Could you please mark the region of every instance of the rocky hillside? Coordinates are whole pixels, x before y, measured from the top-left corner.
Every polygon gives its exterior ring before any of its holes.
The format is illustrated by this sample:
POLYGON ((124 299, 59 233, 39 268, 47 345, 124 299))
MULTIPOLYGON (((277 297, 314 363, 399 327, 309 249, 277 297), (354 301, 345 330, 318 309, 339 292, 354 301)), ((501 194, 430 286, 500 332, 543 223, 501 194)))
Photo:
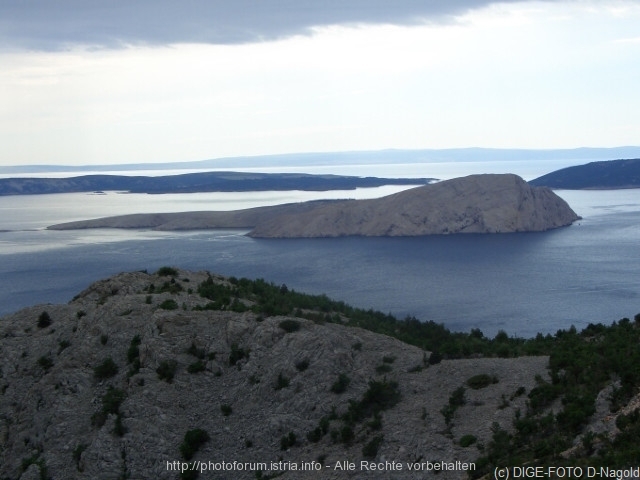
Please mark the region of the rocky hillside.
POLYGON ((129 215, 55 225, 48 228, 59 230, 86 228, 151 228, 167 230, 221 228, 251 228, 250 236, 279 238, 292 237, 333 237, 354 235, 369 236, 409 236, 463 233, 496 233, 542 231, 568 225, 579 218, 564 201, 549 189, 542 187, 531 187, 517 175, 474 175, 410 189, 396 194, 377 199, 309 202, 226 212, 196 212, 129 215))
POLYGON ((242 461, 244 470, 201 473, 200 478, 264 479, 347 478, 426 478, 433 473, 408 471, 408 464, 418 463, 418 468, 433 468, 434 463, 454 469, 440 473, 442 480, 467 478, 466 468, 480 456, 498 430, 513 431, 513 416, 525 409, 526 395, 536 384, 535 376, 547 377, 548 357, 484 358, 436 361, 429 352, 384 335, 345 325, 345 315, 312 306, 297 309, 294 317, 277 315, 278 304, 263 303, 256 309, 261 282, 250 284, 209 274, 163 268, 155 274, 126 273, 95 283, 66 305, 38 305, 0 319, 0 477, 15 479, 157 479, 196 478, 195 471, 178 472, 178 465, 201 468, 230 468, 242 461), (361 462, 374 462, 383 464, 387 470, 367 471, 361 462), (403 467, 390 473, 392 462, 403 467))

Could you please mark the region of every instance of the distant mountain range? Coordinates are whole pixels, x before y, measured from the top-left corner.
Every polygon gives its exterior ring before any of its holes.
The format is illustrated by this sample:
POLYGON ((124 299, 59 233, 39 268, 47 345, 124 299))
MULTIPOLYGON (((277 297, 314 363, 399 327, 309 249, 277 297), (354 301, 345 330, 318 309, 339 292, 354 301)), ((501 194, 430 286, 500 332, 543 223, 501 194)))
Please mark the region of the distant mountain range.
POLYGON ((601 161, 561 169, 527 182, 535 186, 545 186, 557 189, 607 189, 640 188, 640 157, 636 159, 601 161))
POLYGON ((23 195, 103 191, 126 191, 132 193, 183 193, 225 191, 269 191, 300 190, 311 191, 350 190, 360 187, 376 187, 386 185, 418 185, 430 183, 435 180, 430 178, 408 179, 302 174, 298 173, 282 174, 228 172, 203 172, 178 175, 155 176, 90 175, 67 178, 14 178, 0 179, 0 195, 23 195))
POLYGON ((592 161, 616 158, 640 158, 640 146, 623 146, 610 148, 540 149, 455 148, 447 149, 423 149, 407 150, 393 149, 373 151, 323 152, 231 157, 185 162, 157 163, 139 163, 71 166, 67 165, 30 165, 0 166, 0 174, 31 174, 41 172, 95 172, 149 170, 212 169, 228 169, 299 166, 380 164, 434 162, 451 162, 462 161, 469 162, 498 161, 575 160, 592 161))

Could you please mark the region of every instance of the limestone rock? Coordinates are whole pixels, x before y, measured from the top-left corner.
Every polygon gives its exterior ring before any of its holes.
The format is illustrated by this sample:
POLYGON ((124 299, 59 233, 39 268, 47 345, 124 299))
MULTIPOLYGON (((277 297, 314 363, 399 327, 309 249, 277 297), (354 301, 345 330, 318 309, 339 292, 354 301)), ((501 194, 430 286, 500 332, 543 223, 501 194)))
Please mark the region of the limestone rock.
POLYGON ((331 237, 355 235, 370 236, 409 236, 463 233, 498 233, 543 231, 571 224, 579 218, 564 201, 549 189, 544 187, 531 187, 517 175, 488 175, 473 175, 415 188, 378 199, 341 202, 321 206, 309 212, 289 214, 272 218, 258 224, 249 235, 256 237, 331 237))
MULTIPOLYGON (((389 337, 361 329, 295 318, 299 328, 288 332, 280 325, 287 317, 261 317, 253 313, 195 309, 209 302, 196 293, 198 285, 210 277, 206 272, 178 271, 174 278, 141 272, 120 274, 92 285, 66 305, 38 305, 0 319, 0 478, 39 478, 42 468, 54 479, 178 479, 177 463, 186 461, 180 449, 187 430, 204 429, 210 437, 191 460, 203 462, 266 462, 310 462, 322 459, 322 471, 286 472, 281 478, 389 478, 388 472, 357 471, 349 475, 324 466, 347 460, 358 463, 363 459, 363 446, 378 434, 384 437, 375 459, 407 463, 422 459, 472 462, 481 455, 476 444, 489 444, 493 421, 510 430, 516 409, 525 409, 526 395, 514 397, 517 388, 533 389, 536 375, 546 376, 547 357, 504 359, 445 360, 435 366, 424 366, 425 351, 389 337), (383 413, 380 431, 359 423, 350 442, 332 441, 330 431, 316 441, 306 437, 326 418, 346 413, 350 401, 361 399, 372 381, 397 381, 401 400, 383 413), (479 372, 495 376, 499 381, 479 391, 468 391, 468 403, 458 410, 448 433, 441 411, 453 391, 479 372), (332 393, 331 386, 344 373, 350 380, 344 393, 332 393), (472 433, 479 442, 465 449, 459 445, 460 437, 472 433), (103 365, 110 358, 117 368, 98 373, 96 367, 103 365), (51 319, 50 325, 37 324, 43 310, 51 319), (171 299, 178 308, 168 310, 160 306, 171 299), (389 368, 382 374, 377 367, 386 363, 389 368), (504 407, 502 397, 514 399, 504 407), (173 369, 172 379, 166 372, 173 369)), ((249 470, 203 474, 200 478, 255 479, 256 471, 249 470)), ((467 479, 465 472, 441 472, 441 479, 467 479)), ((417 478, 405 468, 392 478, 417 478)), ((213 275, 211 282, 227 285, 227 279, 213 275)), ((332 419, 329 429, 340 430, 340 420, 332 419)))

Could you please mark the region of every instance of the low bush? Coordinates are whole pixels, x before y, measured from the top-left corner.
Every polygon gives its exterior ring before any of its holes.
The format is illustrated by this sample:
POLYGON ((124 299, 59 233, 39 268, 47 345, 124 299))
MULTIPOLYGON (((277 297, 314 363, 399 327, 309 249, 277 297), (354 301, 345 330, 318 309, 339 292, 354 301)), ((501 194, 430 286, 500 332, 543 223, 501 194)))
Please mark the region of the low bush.
POLYGON ((162 302, 159 306, 159 308, 166 310, 175 310, 179 308, 179 306, 175 300, 171 299, 167 299, 162 302))
POLYGON ((467 434, 460 438, 459 443, 461 447, 465 448, 470 446, 475 443, 477 439, 474 435, 470 434, 467 434))
POLYGON ((163 360, 159 365, 156 371, 159 379, 164 380, 168 383, 171 383, 174 377, 175 373, 177 369, 177 362, 173 360, 163 360))
POLYGON ((202 429, 198 428, 186 432, 184 439, 179 448, 182 455, 185 460, 190 460, 203 444, 210 440, 208 432, 202 429))
POLYGON ((300 329, 301 325, 299 321, 291 319, 285 319, 279 323, 279 327, 282 328, 285 332, 290 333, 297 331, 300 329))
POLYGON ((296 362, 295 365, 296 369, 301 372, 306 370, 308 368, 309 364, 309 359, 305 358, 296 362))
POLYGON ((345 392, 351 380, 345 373, 341 373, 336 381, 332 385, 330 390, 334 393, 339 394, 345 392))
POLYGON ((288 387, 290 383, 290 380, 281 373, 279 373, 274 387, 275 390, 279 390, 288 387))
POLYGON ((366 444, 362 449, 362 454, 364 458, 371 459, 375 459, 378 453, 379 448, 383 441, 383 435, 377 435, 366 444))
POLYGON ((492 384, 498 383, 497 377, 486 374, 479 374, 469 378, 466 383, 469 387, 476 390, 484 388, 492 384))
POLYGON ((160 267, 156 273, 159 276, 170 276, 174 277, 178 275, 178 271, 175 268, 167 266, 162 266, 164 267, 160 267))
POLYGON ((37 327, 42 329, 47 327, 51 325, 52 321, 52 320, 48 312, 44 311, 39 315, 37 322, 37 327))
POLYGON ((48 356, 41 356, 38 360, 38 365, 43 368, 46 374, 49 370, 54 364, 53 360, 48 356))
POLYGON ((196 362, 192 363, 187 367, 187 371, 192 374, 201 372, 205 370, 206 368, 206 364, 201 360, 197 360, 196 362))
POLYGON ((109 358, 104 359, 101 363, 94 368, 94 377, 100 380, 109 378, 115 376, 118 372, 118 366, 111 357, 107 357, 109 358))

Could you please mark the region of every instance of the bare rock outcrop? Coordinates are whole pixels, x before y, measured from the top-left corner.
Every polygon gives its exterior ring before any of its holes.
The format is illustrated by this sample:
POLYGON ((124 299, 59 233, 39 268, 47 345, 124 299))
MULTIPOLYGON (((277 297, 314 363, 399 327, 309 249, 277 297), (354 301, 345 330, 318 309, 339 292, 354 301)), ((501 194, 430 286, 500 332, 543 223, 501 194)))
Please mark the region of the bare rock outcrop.
POLYGON ((543 231, 571 224, 579 218, 566 202, 549 189, 542 187, 532 187, 518 176, 509 174, 487 174, 468 176, 408 190, 378 199, 343 202, 321 206, 309 212, 288 214, 272 218, 259 223, 249 235, 256 237, 331 237, 357 235, 366 236, 409 236, 464 233, 498 233, 543 231))
MULTIPOLYGON (((215 310, 196 292, 199 284, 228 285, 228 279, 201 272, 176 271, 171 277, 139 272, 121 274, 94 284, 66 305, 40 305, 0 318, 0 478, 109 479, 176 479, 189 455, 189 467, 208 468, 199 478, 251 479, 282 474, 282 479, 329 478, 390 478, 389 471, 362 471, 360 461, 401 462, 405 468, 392 474, 395 479, 428 477, 407 470, 407 462, 473 462, 491 439, 493 422, 509 430, 517 410, 525 408, 526 395, 516 395, 519 389, 531 390, 536 384, 535 375, 546 376, 547 357, 446 360, 432 366, 425 361, 429 353, 389 337, 335 323, 274 316, 265 318, 250 311, 215 310), (347 429, 340 419, 371 390, 372 383, 388 387, 394 399, 379 417, 368 417, 347 429), (442 411, 452 392, 476 374, 489 374, 496 381, 482 390, 467 390, 467 400, 446 424, 442 411), (197 448, 184 435, 199 428, 209 438, 197 448), (336 469, 337 462, 354 462, 358 469, 348 472, 336 469), (461 447, 459 438, 472 433, 478 442, 461 447), (300 471, 303 462, 319 462, 320 470, 300 471), (342 376, 344 389, 332 387, 342 376)), ((467 472, 458 470, 440 472, 439 479, 467 479, 467 472)))

